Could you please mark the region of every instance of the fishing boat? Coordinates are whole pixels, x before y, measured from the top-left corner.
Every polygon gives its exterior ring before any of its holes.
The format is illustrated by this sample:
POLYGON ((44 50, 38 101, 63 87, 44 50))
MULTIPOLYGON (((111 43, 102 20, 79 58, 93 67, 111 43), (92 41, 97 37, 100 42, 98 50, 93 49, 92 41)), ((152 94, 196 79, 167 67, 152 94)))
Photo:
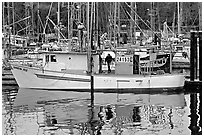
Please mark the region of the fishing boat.
MULTIPOLYGON (((11 63, 12 68, 12 72, 20 88, 43 89, 49 89, 72 90, 79 90, 81 91, 90 90, 91 86, 91 79, 90 75, 88 71, 89 64, 86 52, 77 52, 55 51, 45 52, 40 53, 43 55, 43 59, 42 64, 34 65, 28 65, 20 63, 11 63)), ((160 73, 160 71, 156 71, 159 73, 152 73, 150 68, 146 72, 142 72, 140 68, 140 59, 139 55, 133 54, 126 54, 122 55, 116 54, 116 58, 115 62, 116 66, 114 73, 99 73, 99 69, 100 65, 99 62, 100 54, 96 53, 92 53, 92 72, 94 87, 95 91, 126 90, 142 90, 153 89, 157 90, 161 89, 163 90, 183 88, 184 84, 184 74, 178 74, 160 73)))

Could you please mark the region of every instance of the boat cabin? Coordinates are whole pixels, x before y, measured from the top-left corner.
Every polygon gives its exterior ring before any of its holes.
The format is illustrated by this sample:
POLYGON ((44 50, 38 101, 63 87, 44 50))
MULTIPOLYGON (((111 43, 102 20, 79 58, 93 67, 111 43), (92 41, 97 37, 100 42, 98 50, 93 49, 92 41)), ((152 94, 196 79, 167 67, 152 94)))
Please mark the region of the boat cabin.
MULTIPOLYGON (((44 69, 48 70, 57 71, 66 71, 70 73, 82 74, 86 74, 88 70, 88 65, 87 53, 79 52, 75 52, 57 51, 51 51, 47 52, 43 52, 43 63, 44 69)), ((92 69, 93 73, 99 73, 99 55, 97 54, 92 54, 93 62, 93 67, 92 69)))
MULTIPOLYGON (((130 75, 137 74, 148 73, 162 69, 166 68, 165 72, 169 72, 169 54, 159 54, 155 52, 154 52, 150 54, 150 51, 146 50, 145 51, 139 50, 141 51, 136 51, 135 49, 131 50, 124 50, 120 49, 122 50, 113 51, 116 53, 111 55, 113 59, 111 69, 111 74, 126 74, 130 75), (165 63, 166 65, 167 63, 167 69, 166 67, 165 63)), ((70 73, 79 74, 87 74, 89 64, 86 52, 78 52, 56 51, 45 51, 42 53, 43 57, 43 67, 45 70, 58 71, 62 71, 70 73)), ((109 54, 113 52, 109 52, 107 51, 103 53, 102 54, 96 53, 92 53, 93 64, 92 67, 92 72, 95 74, 103 73, 107 74, 107 64, 105 61, 106 54, 103 54, 105 53, 109 54)))

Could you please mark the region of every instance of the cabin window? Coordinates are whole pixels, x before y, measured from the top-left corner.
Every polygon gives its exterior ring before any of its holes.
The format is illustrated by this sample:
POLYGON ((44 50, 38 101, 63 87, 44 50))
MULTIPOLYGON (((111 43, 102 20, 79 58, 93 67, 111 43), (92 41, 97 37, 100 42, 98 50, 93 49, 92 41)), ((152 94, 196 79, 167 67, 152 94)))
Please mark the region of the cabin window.
POLYGON ((48 62, 49 62, 49 55, 46 55, 45 57, 45 61, 48 62))
POLYGON ((51 62, 56 62, 56 56, 55 55, 51 55, 51 62))

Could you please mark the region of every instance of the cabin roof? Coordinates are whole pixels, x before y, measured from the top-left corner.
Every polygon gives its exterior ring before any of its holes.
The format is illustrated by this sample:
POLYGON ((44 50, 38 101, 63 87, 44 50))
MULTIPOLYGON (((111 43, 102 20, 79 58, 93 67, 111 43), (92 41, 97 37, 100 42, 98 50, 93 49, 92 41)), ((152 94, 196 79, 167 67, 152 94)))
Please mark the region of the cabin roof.
MULTIPOLYGON (((47 53, 52 54, 66 54, 79 55, 86 55, 89 53, 85 52, 77 52, 63 51, 39 51, 39 53, 45 54, 49 54, 47 53)), ((92 53, 92 55, 99 55, 96 53, 92 53)))

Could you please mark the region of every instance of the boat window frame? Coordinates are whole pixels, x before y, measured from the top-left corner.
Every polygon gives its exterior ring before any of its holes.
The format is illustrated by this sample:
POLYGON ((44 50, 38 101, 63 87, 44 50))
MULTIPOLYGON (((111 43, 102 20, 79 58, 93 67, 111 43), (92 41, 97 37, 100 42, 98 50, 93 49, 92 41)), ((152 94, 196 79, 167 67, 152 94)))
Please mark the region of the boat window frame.
POLYGON ((54 55, 50 55, 50 62, 57 62, 56 55, 52 54, 54 55))
POLYGON ((49 62, 49 55, 45 55, 45 62, 49 62))

